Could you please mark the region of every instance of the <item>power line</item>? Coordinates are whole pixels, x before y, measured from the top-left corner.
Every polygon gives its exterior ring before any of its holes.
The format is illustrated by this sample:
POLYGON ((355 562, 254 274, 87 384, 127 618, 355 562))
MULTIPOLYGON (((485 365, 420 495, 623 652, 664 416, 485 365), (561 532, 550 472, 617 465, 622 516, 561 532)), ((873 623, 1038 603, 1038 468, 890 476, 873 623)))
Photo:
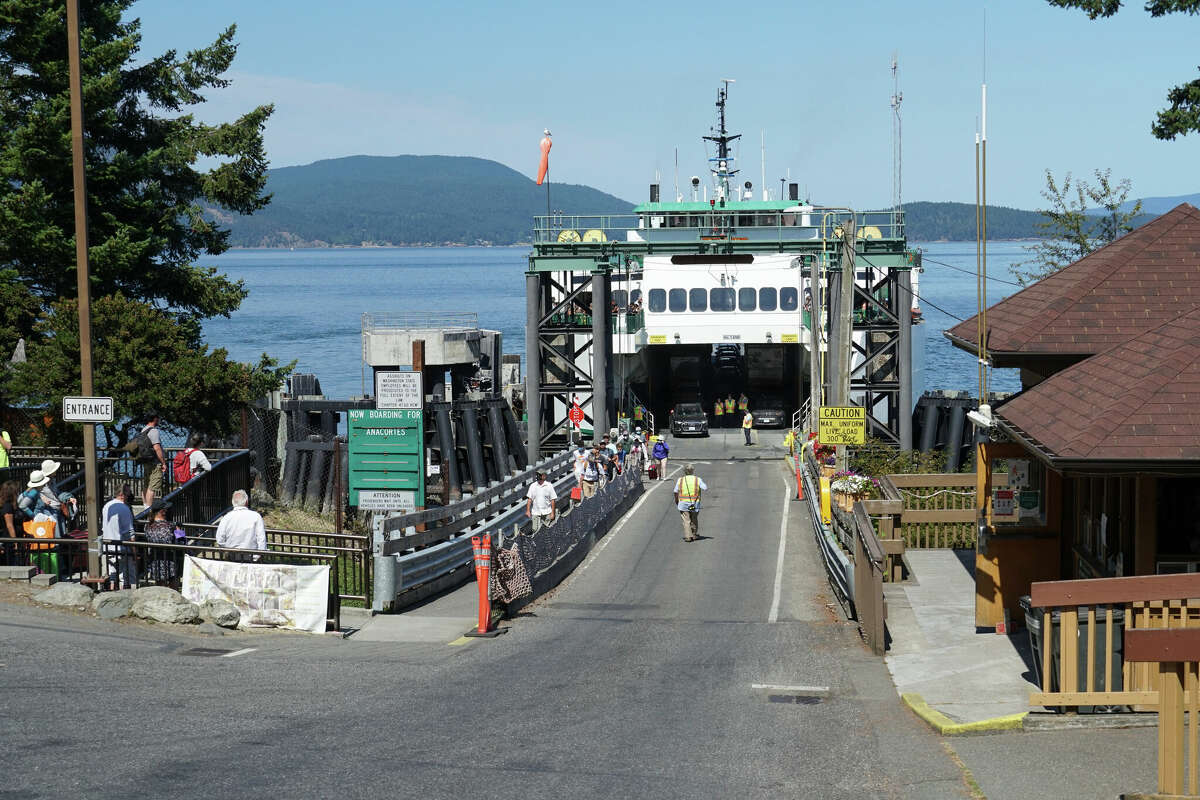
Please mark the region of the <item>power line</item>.
MULTIPOLYGON (((922 253, 922 260, 958 271, 973 276, 977 274, 976 272, 932 259, 922 253)), ((1024 288, 1021 284, 1014 282, 989 276, 986 276, 987 280, 999 283, 1002 283, 1020 288, 1024 288)))
MULTIPOLYGON (((957 321, 962 322, 966 320, 944 309, 913 291, 910 286, 906 290, 915 298, 957 321)), ((857 257, 862 259, 869 266, 873 268, 878 268, 865 256, 858 254, 857 257)))

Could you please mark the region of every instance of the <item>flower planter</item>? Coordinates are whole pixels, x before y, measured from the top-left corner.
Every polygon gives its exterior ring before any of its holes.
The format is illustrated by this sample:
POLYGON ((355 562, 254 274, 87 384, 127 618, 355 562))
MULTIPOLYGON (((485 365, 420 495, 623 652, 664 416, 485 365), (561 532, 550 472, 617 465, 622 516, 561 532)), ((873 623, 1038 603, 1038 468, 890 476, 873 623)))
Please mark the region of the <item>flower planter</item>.
POLYGON ((838 472, 836 465, 820 465, 821 477, 830 478, 830 479, 838 472))

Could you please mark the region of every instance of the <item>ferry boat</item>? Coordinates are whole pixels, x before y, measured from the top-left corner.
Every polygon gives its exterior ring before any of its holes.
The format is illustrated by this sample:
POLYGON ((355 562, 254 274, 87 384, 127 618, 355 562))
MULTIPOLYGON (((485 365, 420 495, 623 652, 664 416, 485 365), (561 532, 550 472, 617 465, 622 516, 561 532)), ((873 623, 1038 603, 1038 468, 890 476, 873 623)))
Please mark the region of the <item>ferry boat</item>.
POLYGON ((836 402, 868 408, 868 434, 911 448, 911 411, 920 392, 923 340, 918 303, 919 254, 907 249, 902 210, 860 211, 816 204, 800 197, 798 183, 790 183, 786 199, 739 181, 732 145, 739 137, 726 129, 727 82, 717 93, 717 125, 704 139, 712 148, 707 185, 694 176, 686 192, 663 201, 659 183, 649 185, 649 199, 624 216, 573 216, 557 214, 537 218, 527 281, 527 390, 531 448, 544 452, 560 446, 572 431, 568 412, 576 402, 584 408, 587 427, 604 430, 644 408, 645 419, 663 429, 675 403, 700 402, 714 424, 716 401, 745 395, 752 412, 757 404, 783 405, 790 421, 801 408, 836 402), (839 345, 836 323, 842 313, 838 284, 844 264, 855 269, 850 344, 839 345), (845 350, 850 361, 850 394, 839 398, 837 362, 845 350))

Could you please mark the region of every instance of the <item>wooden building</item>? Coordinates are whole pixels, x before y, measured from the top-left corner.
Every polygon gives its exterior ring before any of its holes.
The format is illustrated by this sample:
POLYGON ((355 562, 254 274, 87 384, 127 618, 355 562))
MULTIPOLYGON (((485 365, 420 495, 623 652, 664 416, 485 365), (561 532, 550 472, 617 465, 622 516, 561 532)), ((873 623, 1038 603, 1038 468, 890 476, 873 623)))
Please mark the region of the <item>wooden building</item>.
MULTIPOLYGON (((1200 571, 1200 210, 1185 204, 987 309, 987 352, 995 368, 1020 368, 1022 391, 994 408, 991 441, 980 446, 977 469, 982 535, 976 562, 976 626, 993 627, 1008 613, 1019 619, 1018 601, 1033 581, 1200 571)), ((945 333, 953 344, 976 355, 974 316, 945 333)))

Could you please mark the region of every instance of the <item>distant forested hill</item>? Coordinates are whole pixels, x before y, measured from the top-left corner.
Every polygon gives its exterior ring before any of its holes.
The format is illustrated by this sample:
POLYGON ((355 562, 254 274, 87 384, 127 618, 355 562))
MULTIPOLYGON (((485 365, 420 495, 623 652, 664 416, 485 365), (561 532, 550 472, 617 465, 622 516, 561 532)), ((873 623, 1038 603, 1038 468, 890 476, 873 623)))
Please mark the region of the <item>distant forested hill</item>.
MULTIPOLYGON (((530 240, 534 216, 546 214, 546 192, 528 177, 495 161, 469 157, 407 155, 391 157, 357 156, 319 161, 308 165, 270 170, 266 190, 274 195, 271 204, 251 217, 239 217, 211 208, 210 213, 230 229, 232 246, 261 247, 383 244, 406 245, 455 243, 468 244, 509 244, 530 240)), ((633 204, 586 186, 554 184, 550 187, 552 207, 567 214, 608 214, 629 212, 633 204)))
MULTIPOLYGON (((909 241, 974 241, 976 237, 976 222, 975 205, 967 203, 945 202, 914 202, 905 204, 906 232, 909 241)), ((1037 212, 989 205, 987 213, 988 239, 1021 239, 1038 237, 1035 224, 1044 218, 1037 212)))

